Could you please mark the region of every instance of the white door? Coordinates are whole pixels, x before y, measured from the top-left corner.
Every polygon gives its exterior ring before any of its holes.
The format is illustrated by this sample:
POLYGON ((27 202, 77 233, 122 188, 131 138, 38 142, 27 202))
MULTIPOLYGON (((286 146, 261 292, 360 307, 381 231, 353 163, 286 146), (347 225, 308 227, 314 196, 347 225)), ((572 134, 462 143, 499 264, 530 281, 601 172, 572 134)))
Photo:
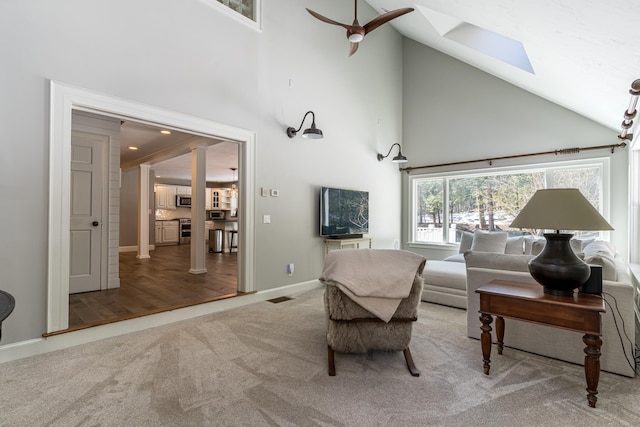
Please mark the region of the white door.
POLYGON ((74 293, 101 290, 101 271, 103 218, 102 213, 104 148, 108 146, 108 136, 75 131, 72 134, 71 157, 71 171, 70 242, 70 275, 69 292, 74 293))

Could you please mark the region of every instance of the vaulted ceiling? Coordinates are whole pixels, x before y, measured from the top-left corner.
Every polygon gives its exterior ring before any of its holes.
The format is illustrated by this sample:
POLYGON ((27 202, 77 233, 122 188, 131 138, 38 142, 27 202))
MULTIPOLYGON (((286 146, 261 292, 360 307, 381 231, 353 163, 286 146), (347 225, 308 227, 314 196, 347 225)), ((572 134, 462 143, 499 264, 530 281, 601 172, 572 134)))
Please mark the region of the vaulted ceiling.
MULTIPOLYGON (((629 90, 632 82, 640 77, 640 0, 419 0, 409 1, 387 0, 364 0, 379 13, 404 7, 414 7, 415 11, 391 21, 391 25, 404 36, 426 45, 619 132, 624 113, 629 103, 629 90)), ((208 180, 226 180, 232 163, 237 164, 237 148, 231 143, 222 143, 209 149, 210 154, 208 180)), ((188 155, 155 165, 160 175, 172 176, 188 179, 190 172, 178 173, 191 163, 188 155)), ((158 141, 158 128, 142 130, 141 125, 125 124, 123 128, 123 141, 135 133, 139 144, 146 140, 158 141)), ((353 2, 345 1, 343 16, 330 15, 333 20, 349 23, 353 20, 353 2)), ((177 133, 170 137, 161 136, 167 141, 173 138, 181 139, 174 145, 194 136, 177 133)), ((366 37, 363 44, 376 42, 374 37, 366 37)), ((316 7, 318 13, 323 13, 322 8, 316 7)))
MULTIPOLYGON (((424 44, 613 129, 618 131, 630 99, 629 90, 632 82, 640 77, 640 0, 419 0, 409 1, 387 0, 364 0, 379 13, 403 7, 414 7, 415 11, 390 22, 402 35, 424 44)), ((353 16, 353 7, 346 1, 344 17, 332 16, 335 20, 346 22, 353 16)), ((365 39, 363 43, 374 41, 365 39)))

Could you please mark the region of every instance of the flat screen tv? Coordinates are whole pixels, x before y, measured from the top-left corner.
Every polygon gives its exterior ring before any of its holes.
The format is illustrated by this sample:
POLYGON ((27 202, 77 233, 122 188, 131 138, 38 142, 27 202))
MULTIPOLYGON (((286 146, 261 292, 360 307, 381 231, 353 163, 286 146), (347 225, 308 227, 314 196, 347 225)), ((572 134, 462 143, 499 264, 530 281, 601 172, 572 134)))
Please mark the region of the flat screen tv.
POLYGON ((351 238, 360 237, 369 232, 369 196, 368 192, 327 187, 321 187, 320 196, 320 235, 327 238, 351 238))

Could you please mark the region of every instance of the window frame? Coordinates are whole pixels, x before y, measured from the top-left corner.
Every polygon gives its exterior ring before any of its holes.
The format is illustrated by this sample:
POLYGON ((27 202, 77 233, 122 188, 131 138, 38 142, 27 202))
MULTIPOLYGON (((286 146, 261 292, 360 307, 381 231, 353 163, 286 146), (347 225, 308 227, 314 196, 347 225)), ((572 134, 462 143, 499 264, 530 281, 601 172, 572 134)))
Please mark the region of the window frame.
POLYGON ((216 8, 236 20, 258 31, 262 31, 262 0, 253 0, 254 6, 255 20, 251 19, 236 11, 227 5, 217 0, 206 0, 216 8))
MULTIPOLYGON (((606 218, 610 218, 610 157, 597 157, 585 159, 504 166, 480 169, 481 168, 442 171, 430 173, 424 173, 408 174, 408 207, 406 215, 407 226, 406 233, 408 247, 433 248, 457 248, 459 243, 449 243, 449 228, 450 224, 449 217, 449 180, 457 178, 466 178, 534 172, 545 171, 545 188, 551 188, 552 175, 550 171, 561 169, 595 166, 601 168, 601 205, 599 212, 606 218), (417 181, 432 178, 443 178, 443 242, 420 242, 415 240, 416 232, 416 219, 417 214, 416 203, 417 181)), ((601 231, 601 238, 609 241, 610 231, 601 231)))

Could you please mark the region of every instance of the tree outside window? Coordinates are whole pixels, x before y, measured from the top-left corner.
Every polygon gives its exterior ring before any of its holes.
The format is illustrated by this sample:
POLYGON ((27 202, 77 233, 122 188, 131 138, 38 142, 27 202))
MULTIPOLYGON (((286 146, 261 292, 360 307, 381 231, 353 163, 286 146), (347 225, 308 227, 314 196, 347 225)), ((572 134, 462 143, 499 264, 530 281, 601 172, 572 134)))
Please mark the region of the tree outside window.
POLYGON ((549 187, 554 188, 578 188, 593 205, 602 213, 602 179, 603 169, 601 165, 590 165, 586 166, 569 166, 543 168, 478 175, 459 175, 432 177, 413 177, 414 189, 413 208, 414 214, 413 241, 429 243, 459 242, 464 231, 507 231, 511 235, 532 234, 539 235, 545 230, 513 229, 509 226, 522 208, 538 189, 549 187))

